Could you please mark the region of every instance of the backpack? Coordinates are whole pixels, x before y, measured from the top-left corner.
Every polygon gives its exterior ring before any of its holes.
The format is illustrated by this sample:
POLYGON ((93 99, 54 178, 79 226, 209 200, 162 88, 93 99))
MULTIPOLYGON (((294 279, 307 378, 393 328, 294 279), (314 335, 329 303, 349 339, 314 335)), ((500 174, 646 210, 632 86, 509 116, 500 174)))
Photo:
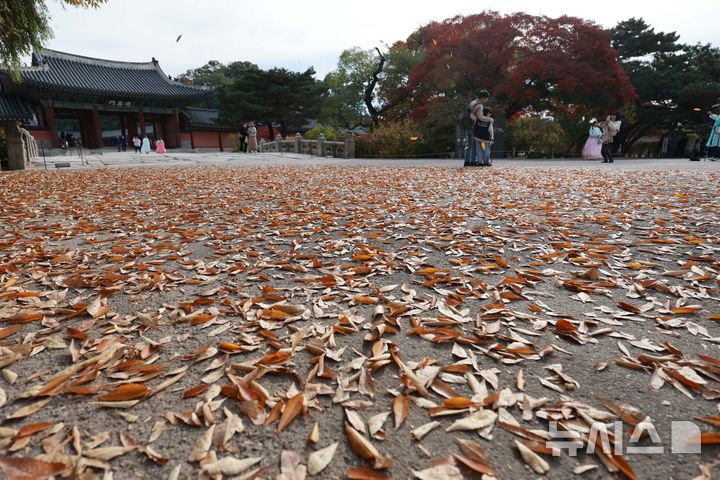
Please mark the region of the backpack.
POLYGON ((459 127, 463 130, 472 130, 473 125, 473 121, 471 117, 471 113, 473 105, 473 102, 470 102, 464 109, 459 121, 459 127))

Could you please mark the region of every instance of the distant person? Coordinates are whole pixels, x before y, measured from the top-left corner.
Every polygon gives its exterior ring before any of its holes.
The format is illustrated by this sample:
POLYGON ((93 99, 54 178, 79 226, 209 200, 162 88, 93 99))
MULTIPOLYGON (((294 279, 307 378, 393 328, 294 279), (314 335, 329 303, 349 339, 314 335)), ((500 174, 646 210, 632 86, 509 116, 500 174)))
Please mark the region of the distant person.
POLYGON ((142 142, 139 137, 135 135, 132 140, 132 141, 134 148, 134 153, 139 153, 141 152, 141 148, 142 142))
POLYGON ((491 166, 491 147, 494 142, 494 134, 493 121, 490 108, 483 107, 483 114, 477 118, 473 130, 476 152, 475 164, 482 166, 491 166))
POLYGON ((588 138, 582 150, 582 158, 588 160, 593 160, 602 159, 603 157, 601 153, 602 147, 602 137, 603 133, 596 119, 593 119, 589 131, 588 138))
POLYGON ((150 142, 147 136, 145 136, 142 141, 141 152, 147 154, 151 152, 150 142))
POLYGON ((62 149, 67 149, 68 147, 67 137, 65 132, 63 131, 61 131, 60 136, 60 144, 62 149))
POLYGON ((242 124, 239 130, 239 151, 242 152, 246 152, 247 150, 247 123, 243 123, 245 124, 242 124))
POLYGON ((167 153, 164 140, 162 139, 158 139, 156 143, 156 147, 155 151, 159 154, 163 154, 167 153))
POLYGON ((248 149, 250 153, 257 153, 258 151, 257 132, 256 128, 252 122, 250 122, 247 130, 248 136, 248 149))
POLYGON ((117 150, 118 152, 122 152, 122 145, 123 141, 122 140, 122 136, 118 135, 116 138, 116 144, 117 150))
POLYGON ((479 117, 484 121, 489 119, 483 116, 484 104, 490 99, 490 93, 486 90, 480 90, 477 94, 476 98, 467 105, 461 121, 461 128, 465 130, 466 144, 464 159, 464 166, 472 166, 476 164, 477 152, 476 143, 474 137, 474 126, 479 117))
POLYGON ((601 154, 603 159, 603 163, 614 163, 612 152, 614 145, 614 138, 621 126, 621 122, 619 113, 613 113, 615 114, 608 115, 605 121, 600 125, 602 129, 602 143, 601 154))
POLYGON ((720 104, 715 104, 708 113, 709 117, 714 121, 710 134, 706 143, 706 154, 708 159, 712 161, 720 160, 720 104))

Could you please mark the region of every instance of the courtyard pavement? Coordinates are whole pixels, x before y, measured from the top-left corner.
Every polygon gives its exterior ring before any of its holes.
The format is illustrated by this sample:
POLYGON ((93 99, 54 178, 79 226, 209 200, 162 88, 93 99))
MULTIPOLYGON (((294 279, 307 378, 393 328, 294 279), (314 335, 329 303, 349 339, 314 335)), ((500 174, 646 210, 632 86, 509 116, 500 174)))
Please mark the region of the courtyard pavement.
MULTIPOLYGON (((163 154, 138 154, 127 152, 105 151, 101 154, 93 153, 81 157, 69 155, 46 157, 47 169, 55 169, 56 163, 69 163, 71 169, 113 168, 151 166, 231 165, 243 166, 286 165, 309 166, 313 165, 358 166, 386 166, 417 167, 425 166, 442 167, 462 167, 462 160, 446 159, 345 159, 312 157, 307 155, 288 153, 271 153, 245 154, 221 152, 198 153, 182 152, 163 154)), ((592 161, 577 159, 536 159, 532 160, 514 159, 495 159, 494 167, 579 168, 661 170, 705 171, 720 170, 720 162, 703 161, 691 162, 687 159, 619 159, 613 164, 604 164, 599 161, 592 161)), ((42 158, 34 158, 32 164, 34 169, 46 168, 42 158)))
POLYGON ((720 378, 720 163, 679 160, 620 160, 611 165, 579 160, 498 160, 492 168, 463 169, 457 160, 343 160, 272 154, 107 154, 79 158, 53 157, 46 173, 41 158, 30 171, 0 173, 0 463, 27 456, 57 478, 170 479, 262 478, 303 478, 306 466, 321 479, 594 479, 709 479, 718 461, 720 378), (602 443, 598 429, 607 424, 624 442, 620 449, 602 443), (704 435, 680 438, 673 422, 684 422, 704 435), (561 434, 571 435, 581 445, 577 451, 562 442, 561 434), (662 455, 627 448, 657 446, 662 455), (649 432, 636 444, 630 437, 635 431, 649 432), (696 454, 677 452, 700 442, 696 454), (54 169, 55 161, 70 162, 71 168, 54 169))

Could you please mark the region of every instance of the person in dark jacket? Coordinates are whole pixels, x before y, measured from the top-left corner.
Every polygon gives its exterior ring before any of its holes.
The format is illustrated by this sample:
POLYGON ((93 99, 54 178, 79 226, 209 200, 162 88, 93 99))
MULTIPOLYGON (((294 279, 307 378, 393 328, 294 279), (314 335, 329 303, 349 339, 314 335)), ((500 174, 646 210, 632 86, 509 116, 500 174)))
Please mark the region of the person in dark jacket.
POLYGON ((239 130, 239 151, 242 152, 246 152, 247 150, 247 144, 246 140, 247 132, 246 124, 242 124, 239 130))

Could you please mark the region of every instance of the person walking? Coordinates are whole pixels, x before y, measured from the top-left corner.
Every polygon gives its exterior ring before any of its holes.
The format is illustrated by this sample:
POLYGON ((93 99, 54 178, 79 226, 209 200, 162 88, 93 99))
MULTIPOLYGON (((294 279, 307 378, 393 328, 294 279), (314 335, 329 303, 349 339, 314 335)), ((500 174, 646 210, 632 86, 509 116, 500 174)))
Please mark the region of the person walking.
POLYGON ((134 147, 134 153, 139 153, 141 152, 141 148, 142 142, 139 137, 137 135, 133 136, 132 143, 134 147))
POLYGON ((247 150, 247 140, 246 142, 247 134, 247 123, 243 123, 240 127, 239 132, 239 151, 242 152, 246 152, 247 150))
POLYGON ((601 153, 602 145, 602 130, 598 125, 597 120, 593 119, 590 126, 588 138, 582 150, 582 158, 588 160, 593 160, 602 159, 603 157, 601 153))
POLYGON ((167 153, 164 140, 162 139, 158 139, 156 143, 156 147, 155 151, 159 154, 163 154, 167 153))
POLYGON ((258 153, 257 132, 256 128, 252 122, 250 122, 247 130, 248 136, 248 149, 250 153, 258 153))
POLYGON ((147 136, 145 136, 142 141, 141 152, 147 154, 151 152, 150 142, 147 136))
POLYGON ((712 161, 720 160, 720 104, 715 104, 708 113, 709 117, 714 121, 710 134, 706 143, 706 154, 708 159, 712 161))
POLYGON ((122 136, 118 135, 116 138, 116 144, 117 150, 118 152, 122 152, 122 145, 123 141, 122 136))
POLYGON ((493 121, 490 108, 484 107, 483 110, 483 115, 476 120, 473 131, 476 144, 476 154, 475 165, 486 166, 491 166, 491 146, 494 142, 494 132, 493 121), (489 120, 484 120, 485 117, 489 120))
POLYGON ((619 113, 615 113, 607 116, 606 120, 601 124, 602 132, 602 143, 601 154, 603 159, 603 163, 614 163, 612 152, 614 145, 614 138, 620 128, 621 122, 619 113))

